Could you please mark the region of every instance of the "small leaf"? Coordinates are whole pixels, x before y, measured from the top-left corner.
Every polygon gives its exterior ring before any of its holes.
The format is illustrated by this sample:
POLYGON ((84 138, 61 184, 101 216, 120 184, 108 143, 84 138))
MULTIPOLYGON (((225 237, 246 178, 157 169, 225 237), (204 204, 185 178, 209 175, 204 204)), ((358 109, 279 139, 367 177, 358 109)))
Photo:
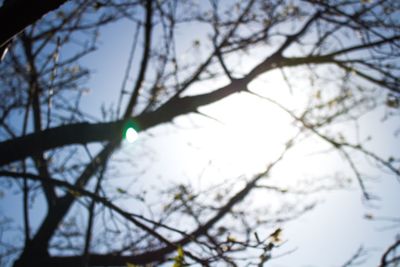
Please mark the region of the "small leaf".
POLYGON ((227 242, 232 242, 232 243, 237 241, 235 238, 229 235, 227 238, 227 242))
POLYGON ((281 228, 277 228, 270 236, 272 242, 275 243, 279 243, 281 240, 281 236, 282 230, 281 228))
POLYGON ((81 195, 82 194, 78 192, 78 191, 70 189, 68 189, 68 192, 75 197, 80 197, 81 195))
POLYGON ((195 48, 199 48, 200 46, 200 42, 197 38, 195 41, 194 39, 193 45, 195 48))
POLYGON ((183 267, 184 259, 184 252, 181 246, 178 246, 177 251, 178 254, 177 255, 174 259, 174 262, 173 267, 183 267))
POLYGON ((182 199, 182 194, 180 193, 178 193, 174 195, 174 200, 178 200, 182 199))
POLYGON ((364 215, 364 218, 370 220, 374 219, 374 218, 373 214, 369 213, 368 213, 364 215))
POLYGON ((400 106, 400 97, 396 97, 395 95, 391 94, 390 93, 387 97, 386 101, 386 105, 391 108, 399 108, 400 106))
POLYGON ((171 204, 167 204, 163 206, 163 210, 164 212, 168 211, 171 207, 171 204))
POLYGON ((126 194, 127 193, 126 190, 125 190, 121 188, 117 188, 117 191, 122 194, 126 194))
POLYGON ((330 108, 331 109, 332 108, 337 104, 337 100, 335 99, 330 100, 327 104, 329 109, 330 108))
POLYGON ((314 97, 319 100, 320 98, 321 100, 321 90, 319 90, 315 93, 314 97))
POLYGON ((221 235, 225 233, 227 233, 225 232, 229 229, 225 228, 227 227, 221 226, 217 228, 218 234, 221 235))
POLYGON ((179 246, 177 250, 179 258, 180 257, 184 257, 184 252, 181 246, 179 246))

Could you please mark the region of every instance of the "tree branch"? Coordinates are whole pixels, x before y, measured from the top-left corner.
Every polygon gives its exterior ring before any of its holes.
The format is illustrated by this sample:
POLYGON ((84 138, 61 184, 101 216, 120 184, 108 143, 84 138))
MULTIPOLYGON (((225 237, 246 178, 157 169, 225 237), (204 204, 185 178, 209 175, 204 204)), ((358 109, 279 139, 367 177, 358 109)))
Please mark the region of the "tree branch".
POLYGON ((124 115, 125 120, 130 117, 137 102, 139 95, 140 89, 142 88, 142 84, 144 80, 147 68, 149 61, 149 57, 151 48, 151 44, 152 22, 152 0, 148 0, 146 3, 146 15, 145 34, 144 51, 140 69, 139 74, 130 99, 124 115))
POLYGON ((117 122, 90 124, 88 123, 81 123, 65 125, 41 131, 5 141, 0 143, 0 151, 7 151, 7 153, 0 153, 0 165, 4 165, 17 160, 21 159, 55 148, 73 144, 85 144, 91 142, 99 142, 111 140, 119 135, 121 137, 121 130, 123 126, 123 121, 115 121, 117 122))
POLYGON ((15 0, 10 1, 6 1, 0 8, 0 47, 4 45, 14 37, 28 26, 32 24, 38 20, 43 16, 49 12, 54 10, 58 8, 68 0, 37 0, 33 1, 15 0))
MULTIPOLYGON (((245 187, 230 198, 228 202, 221 207, 216 214, 205 223, 181 239, 174 242, 163 242, 168 244, 162 248, 136 255, 131 255, 127 256, 108 254, 110 255, 89 254, 89 260, 88 264, 91 266, 114 266, 125 265, 127 262, 137 264, 144 264, 152 262, 163 261, 167 255, 175 251, 178 246, 183 246, 194 241, 199 237, 203 235, 227 214, 231 211, 232 207, 243 200, 256 186, 257 182, 268 175, 271 170, 283 157, 285 153, 289 148, 288 145, 283 151, 279 157, 276 160, 269 164, 265 171, 256 175, 247 183, 245 187)), ((66 267, 69 266, 78 266, 81 262, 82 256, 62 256, 58 257, 49 257, 43 260, 50 266, 66 267)), ((113 204, 94 194, 85 190, 71 185, 65 182, 53 179, 51 181, 61 186, 75 190, 80 193, 83 193, 89 196, 103 204, 109 207, 113 204)), ((111 208, 131 221, 135 219, 128 213, 115 206, 111 208)), ((0 172, 0 175, 15 177, 21 177, 9 172, 0 172)), ((38 177, 30 174, 22 174, 29 178, 38 179, 38 177)))
POLYGON ((200 107, 214 103, 228 96, 246 89, 248 83, 263 73, 275 68, 280 64, 282 66, 295 66, 308 63, 315 63, 330 62, 324 57, 320 57, 284 59, 275 54, 252 69, 250 73, 241 79, 235 79, 229 84, 213 91, 208 93, 184 97, 180 98, 174 97, 159 108, 153 112, 145 113, 133 118, 106 123, 99 123, 95 124, 83 123, 73 124, 61 126, 5 141, 0 143, 0 151, 9 151, 9 153, 0 155, 0 166, 17 160, 25 158, 36 153, 72 144, 84 144, 92 142, 97 142, 114 140, 122 137, 122 130, 125 123, 132 120, 139 125, 139 131, 145 130, 157 125, 171 121, 178 116, 194 112, 200 107))

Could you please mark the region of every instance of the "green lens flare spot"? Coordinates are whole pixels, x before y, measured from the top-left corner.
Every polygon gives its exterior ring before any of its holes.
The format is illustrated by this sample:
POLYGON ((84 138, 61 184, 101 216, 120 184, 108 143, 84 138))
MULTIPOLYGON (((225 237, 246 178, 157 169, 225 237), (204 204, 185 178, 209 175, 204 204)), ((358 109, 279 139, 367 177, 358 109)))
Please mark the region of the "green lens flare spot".
POLYGON ((123 130, 123 139, 130 143, 131 143, 135 142, 138 138, 139 134, 138 135, 139 130, 137 124, 132 121, 130 121, 126 123, 123 130))

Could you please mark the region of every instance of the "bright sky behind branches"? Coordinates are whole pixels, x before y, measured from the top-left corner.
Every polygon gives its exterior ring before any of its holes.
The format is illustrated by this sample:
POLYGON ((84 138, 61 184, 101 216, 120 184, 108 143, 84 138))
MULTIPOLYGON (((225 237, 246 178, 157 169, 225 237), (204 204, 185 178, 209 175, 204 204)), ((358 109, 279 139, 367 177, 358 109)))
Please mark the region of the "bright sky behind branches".
MULTIPOLYGON (((133 190, 138 187, 143 191, 152 191, 176 184, 196 186, 200 191, 223 183, 228 184, 238 181, 246 181, 253 175, 264 170, 269 163, 277 158, 290 140, 299 134, 299 125, 290 114, 278 105, 283 105, 296 114, 309 105, 309 95, 313 105, 337 97, 340 73, 332 73, 330 79, 320 81, 319 89, 311 85, 312 79, 306 67, 297 68, 272 71, 258 78, 249 85, 249 90, 255 94, 241 92, 208 106, 200 108, 198 113, 176 118, 172 124, 161 125, 145 132, 137 132, 129 127, 124 134, 127 140, 113 158, 117 160, 115 166, 122 178, 109 181, 112 189, 133 190), (134 167, 121 161, 126 157, 133 162, 134 167), (289 76, 290 84, 285 81, 289 76)), ((376 170, 368 158, 358 155, 353 158, 367 175, 367 188, 380 199, 365 202, 357 180, 345 158, 318 136, 307 132, 294 140, 293 147, 262 184, 266 186, 277 186, 299 192, 289 196, 260 189, 240 205, 261 213, 265 209, 277 212, 281 209, 290 211, 298 203, 302 209, 316 205, 311 211, 288 223, 274 222, 257 234, 266 237, 277 227, 283 227, 281 247, 272 254, 278 258, 270 262, 270 266, 341 266, 361 245, 370 252, 363 266, 376 266, 384 249, 392 242, 400 227, 392 227, 392 222, 378 219, 398 214, 400 200, 398 180, 392 175, 376 170), (301 194, 310 188, 317 191, 312 194, 301 194), (379 220, 369 220, 371 216, 379 220)), ((82 100, 83 111, 100 118, 100 109, 106 110, 117 105, 119 92, 135 30, 134 25, 126 20, 106 27, 100 32, 101 47, 82 61, 95 71, 86 87, 91 90, 82 100)), ((398 152, 398 119, 383 120, 388 111, 388 107, 378 107, 363 115, 357 125, 352 121, 341 121, 322 130, 349 141, 366 140, 366 148, 388 158, 398 152)), ((208 28, 191 25, 179 28, 176 38, 180 60, 203 60, 210 48, 205 41, 208 28)), ((267 54, 264 46, 246 54, 233 57, 227 60, 240 73, 245 73, 265 58, 267 54)), ((228 79, 221 78, 203 82, 188 91, 188 95, 212 90, 228 83, 228 79)), ((18 203, 19 197, 6 191, 0 209, 6 215, 18 217, 14 203, 18 203)), ((145 208, 133 200, 119 200, 118 204, 129 210, 139 210, 146 214, 145 208)), ((133 60, 133 68, 126 87, 130 91, 135 80, 140 57, 133 60)), ((161 211, 164 196, 152 195, 152 200, 161 211)), ((323 67, 317 70, 328 74, 331 69, 323 67)), ((135 54, 140 55, 143 48, 139 45, 135 54)), ((232 191, 244 184, 239 182, 232 191)), ((41 213, 40 209, 32 212, 41 213)))

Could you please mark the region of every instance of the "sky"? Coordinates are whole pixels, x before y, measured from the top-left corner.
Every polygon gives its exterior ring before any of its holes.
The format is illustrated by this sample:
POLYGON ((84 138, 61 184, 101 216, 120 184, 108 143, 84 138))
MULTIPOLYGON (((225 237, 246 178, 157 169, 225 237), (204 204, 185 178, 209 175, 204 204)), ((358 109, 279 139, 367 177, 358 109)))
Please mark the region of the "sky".
MULTIPOLYGON (((255 96, 241 93, 200 109, 214 120, 197 114, 176 118, 173 124, 163 125, 139 134, 139 139, 133 144, 125 143, 115 157, 130 155, 138 159, 138 169, 132 172, 146 171, 138 180, 144 189, 160 185, 160 181, 179 183, 190 183, 205 187, 226 180, 236 179, 240 176, 250 176, 264 169, 267 163, 278 156, 288 138, 296 133, 289 115, 275 106, 255 96), (151 160, 143 158, 150 155, 151 160)), ((372 214, 375 218, 399 215, 398 203, 400 203, 399 182, 395 177, 375 170, 363 156, 356 159, 372 179, 367 185, 380 199, 372 204, 364 201, 358 185, 343 158, 331 151, 329 146, 317 138, 310 137, 290 151, 283 162, 275 167, 271 175, 271 184, 279 184, 295 188, 313 177, 338 176, 339 180, 344 177, 351 179, 347 189, 320 192, 300 199, 307 203, 318 203, 313 210, 284 225, 278 224, 265 231, 265 235, 275 227, 282 227, 284 243, 273 255, 277 257, 268 265, 277 267, 292 266, 310 267, 315 266, 341 266, 361 245, 369 252, 362 266, 376 266, 385 248, 389 246, 399 232, 399 225, 393 228, 391 223, 366 219, 365 215, 372 214)), ((86 57, 82 63, 93 67, 94 72, 87 86, 92 91, 82 99, 82 108, 91 114, 98 115, 102 104, 116 106, 134 32, 134 27, 127 20, 105 27, 100 34, 101 45, 98 51, 86 57)), ((395 153, 398 139, 392 135, 398 128, 398 120, 381 121, 387 110, 380 108, 369 113, 360 120, 360 134, 375 136, 366 146, 372 150, 388 155, 395 153)), ((290 92, 279 70, 261 77, 250 85, 250 89, 291 106, 301 106, 307 90, 307 81, 296 78, 295 92, 290 92)), ((10 204, 19 197, 6 191, 0 205, 1 213, 17 217, 15 206, 10 204)), ((253 206, 263 206, 265 201, 273 207, 278 205, 281 198, 272 194, 265 195, 261 193, 251 200, 253 206)), ((177 36, 182 47, 193 41, 192 29, 181 29, 177 36)), ((241 64, 248 67, 260 60, 256 57, 251 57, 241 64)), ((349 125, 344 125, 344 133, 353 134, 349 125)), ((220 80, 210 84, 215 88, 227 80, 220 80)), ((137 71, 138 56, 131 71, 137 71)), ((301 76, 294 70, 290 75, 301 76)), ((124 181, 114 187, 123 186, 124 181)), ((194 88, 194 92, 203 88, 194 88)), ((128 87, 133 85, 131 80, 128 87)))
MULTIPOLYGON (((192 179, 206 167, 210 165, 214 166, 206 169, 209 177, 236 177, 240 174, 250 174, 265 167, 267 160, 276 156, 289 134, 293 129, 287 126, 291 121, 288 115, 254 96, 242 93, 200 110, 206 114, 212 116, 214 120, 195 115, 179 118, 175 122, 179 127, 169 125, 161 126, 151 132, 150 137, 145 133, 142 142, 155 153, 156 163, 152 165, 143 179, 152 181, 161 175, 166 179, 175 179, 177 183, 185 179, 192 179)), ((311 197, 319 203, 314 210, 283 226, 285 245, 276 253, 277 259, 271 261, 270 266, 341 266, 362 245, 368 252, 363 266, 376 266, 384 249, 393 242, 399 227, 389 228, 392 223, 371 221, 365 218, 366 213, 379 217, 398 215, 398 204, 400 200, 398 181, 392 176, 379 173, 375 176, 379 181, 371 182, 370 187, 380 200, 371 205, 365 203, 354 177, 350 189, 324 192, 311 197), (290 254, 280 257, 279 255, 293 250, 290 254)), ((104 45, 92 58, 97 58, 96 73, 92 86, 95 90, 96 98, 88 97, 86 101, 92 101, 91 108, 115 96, 108 88, 118 88, 124 68, 129 47, 132 28, 128 26, 113 25, 104 30, 101 35, 104 45)), ((297 172, 307 175, 320 172, 332 172, 348 168, 341 157, 336 155, 318 156, 311 156, 313 150, 320 151, 328 148, 316 140, 312 140, 304 145, 310 151, 309 156, 304 148, 287 159, 283 167, 278 167, 276 176, 282 175, 291 180, 296 180, 297 172)), ((373 112, 362 119, 363 134, 372 134, 375 138, 368 144, 372 150, 390 154, 396 152, 394 133, 399 121, 380 122, 386 111, 381 109, 373 112)), ((254 83, 251 88, 261 91, 264 84, 272 88, 267 95, 276 99, 287 99, 294 104, 302 97, 300 92, 290 93, 279 72, 275 72, 254 83)), ((183 33, 184 38, 189 38, 183 33)), ((301 87, 300 81, 297 87, 301 87)))

